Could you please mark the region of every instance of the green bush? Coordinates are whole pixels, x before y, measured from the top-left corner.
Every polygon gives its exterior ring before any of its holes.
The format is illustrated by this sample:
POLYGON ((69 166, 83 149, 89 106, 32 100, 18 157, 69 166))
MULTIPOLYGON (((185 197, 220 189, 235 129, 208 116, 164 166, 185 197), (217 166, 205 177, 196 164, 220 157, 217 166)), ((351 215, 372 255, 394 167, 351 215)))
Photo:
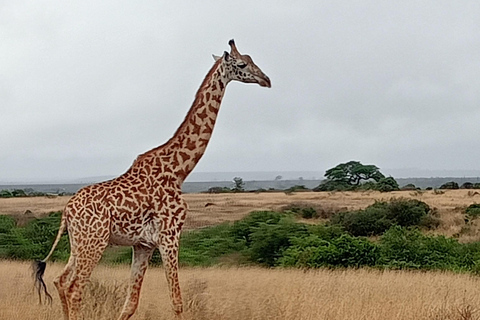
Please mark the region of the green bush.
POLYGON ((349 212, 342 212, 333 216, 330 223, 334 225, 339 225, 343 227, 345 231, 354 236, 369 236, 381 234, 393 225, 394 225, 394 221, 387 218, 385 210, 383 208, 367 207, 367 209, 349 212))
POLYGON ((316 209, 310 206, 300 205, 296 205, 294 204, 283 210, 288 213, 292 213, 301 217, 301 218, 308 219, 317 218, 319 215, 316 209))
POLYGON ((399 186, 396 180, 392 177, 384 177, 386 178, 381 178, 375 185, 375 189, 381 192, 388 192, 395 191, 399 190, 399 186))
POLYGON ((231 231, 232 226, 228 224, 219 225, 199 230, 184 232, 180 240, 179 260, 182 265, 195 266, 210 266, 216 264, 220 257, 244 250, 245 248, 245 243, 234 238, 231 231))
POLYGON ((439 189, 459 189, 459 186, 457 182, 451 181, 446 183, 442 185, 441 185, 439 189))
POLYGON ((0 215, 0 234, 10 233, 16 226, 16 222, 15 219, 9 216, 4 215, 0 215))
POLYGON ((301 236, 306 236, 308 233, 306 225, 293 222, 293 219, 283 218, 275 224, 269 224, 263 223, 258 225, 250 236, 251 242, 247 250, 248 257, 251 261, 270 266, 274 266, 279 258, 282 256, 283 251, 291 245, 291 238, 301 236))
POLYGON ((13 197, 13 194, 8 190, 0 190, 0 198, 9 198, 13 197))
POLYGON ((465 213, 471 218, 476 218, 480 216, 480 204, 472 204, 465 209, 465 213))
POLYGON ((12 190, 12 195, 15 197, 27 197, 27 195, 24 190, 20 189, 16 189, 12 190))
MULTIPOLYGON (((43 259, 48 253, 57 235, 60 223, 61 212, 51 213, 48 217, 33 220, 23 227, 19 228, 13 228, 9 234, 5 235, 0 243, 2 243, 0 253, 0 257, 4 258, 29 260, 34 259, 43 259)), ((53 260, 67 260, 69 253, 69 244, 67 235, 63 235, 52 257, 53 260)))
POLYGON ((351 185, 348 182, 332 180, 324 180, 321 184, 313 189, 312 190, 317 192, 322 191, 347 191, 352 190, 356 187, 351 185))
POLYGON ((291 239, 292 245, 284 251, 282 256, 278 261, 278 265, 286 267, 305 267, 309 268, 330 267, 350 267, 375 266, 379 257, 379 251, 376 245, 363 238, 353 237, 347 234, 342 234, 341 236, 329 240, 325 240, 315 235, 311 235, 301 238, 296 237, 291 239))
POLYGON ((333 216, 330 223, 334 225, 340 225, 353 236, 367 236, 380 235, 394 225, 405 226, 418 226, 428 214, 430 210, 429 206, 425 203, 421 201, 413 199, 395 199, 389 202, 377 202, 363 210, 348 212, 343 212, 333 216))
POLYGON ((277 224, 285 215, 277 212, 265 211, 257 211, 253 212, 241 220, 235 222, 233 226, 231 231, 234 238, 238 241, 246 242, 247 247, 251 243, 252 239, 251 238, 252 233, 262 224, 277 224))
POLYGON ((412 191, 417 190, 417 188, 414 184, 410 183, 411 184, 406 184, 405 186, 401 187, 401 190, 404 191, 412 191))
POLYGON ((470 250, 469 246, 462 245, 455 239, 447 238, 443 236, 428 236, 424 235, 417 229, 408 229, 396 226, 388 230, 382 237, 380 243, 381 257, 381 264, 386 267, 402 269, 406 268, 411 269, 435 269, 466 270, 470 269, 479 261, 480 255, 470 250))

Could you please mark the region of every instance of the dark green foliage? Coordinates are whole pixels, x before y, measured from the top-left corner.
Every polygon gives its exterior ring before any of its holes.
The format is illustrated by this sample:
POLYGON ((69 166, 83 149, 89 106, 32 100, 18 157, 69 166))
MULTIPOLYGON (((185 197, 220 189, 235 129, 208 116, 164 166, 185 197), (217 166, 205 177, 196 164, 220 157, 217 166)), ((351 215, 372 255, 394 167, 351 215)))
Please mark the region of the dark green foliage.
POLYGON ((0 198, 9 198, 13 197, 12 191, 11 193, 9 190, 0 190, 0 198))
POLYGON ((20 189, 16 189, 12 190, 12 195, 15 197, 26 197, 27 195, 24 190, 20 189))
POLYGON ((286 193, 300 192, 304 191, 308 191, 311 190, 307 188, 303 185, 295 185, 283 191, 286 193))
POLYGON ((465 213, 471 218, 476 218, 480 216, 480 204, 472 204, 465 209, 465 213))
MULTIPOLYGON (((43 259, 48 253, 56 237, 60 224, 61 212, 51 213, 48 217, 33 220, 23 227, 18 228, 14 226, 7 232, 0 233, 0 258, 21 259, 29 260, 34 259, 43 259)), ((64 234, 52 257, 54 259, 67 260, 69 253, 69 248, 68 237, 64 234)))
POLYGON ((308 206, 292 204, 292 205, 287 208, 284 209, 284 212, 288 213, 292 213, 301 217, 301 218, 308 219, 317 218, 319 215, 316 209, 310 206, 308 206))
POLYGON ((397 182, 393 177, 387 177, 385 178, 381 178, 375 185, 375 189, 382 192, 388 192, 400 190, 397 182))
POLYGON ((284 215, 278 212, 264 211, 252 212, 252 213, 241 220, 235 222, 232 228, 232 234, 234 238, 238 241, 245 242, 248 246, 252 242, 251 235, 261 224, 277 224, 284 215))
POLYGON ((210 187, 207 192, 208 193, 216 193, 214 194, 221 193, 229 193, 233 191, 229 188, 225 187, 210 187))
POLYGON ((179 256, 179 260, 182 265, 195 266, 209 266, 218 263, 218 259, 223 256, 244 250, 245 245, 243 241, 238 241, 233 237, 231 232, 232 226, 227 224, 224 224, 199 230, 184 232, 181 238, 179 256))
POLYGON ((459 187, 462 189, 472 189, 474 188, 474 184, 470 182, 466 182, 464 183, 459 187))
POLYGON ((411 230, 397 226, 387 231, 382 237, 380 242, 381 256, 381 264, 387 268, 429 269, 470 270, 474 271, 478 269, 478 265, 480 258, 479 244, 461 244, 455 239, 447 238, 443 236, 427 236, 422 234, 419 230, 415 229, 411 230))
POLYGON ((331 222, 332 224, 341 226, 349 233, 354 236, 372 236, 381 234, 393 225, 394 225, 394 221, 388 218, 384 209, 375 207, 369 207, 363 210, 347 212, 342 212, 332 217, 331 222))
POLYGON ((410 191, 417 190, 416 186, 415 185, 410 183, 411 184, 408 184, 402 187, 401 188, 402 191, 410 191))
POLYGON ((379 251, 376 245, 365 239, 353 237, 347 234, 342 234, 341 236, 327 240, 315 235, 310 235, 303 238, 296 237, 291 239, 292 245, 284 251, 282 257, 279 259, 278 264, 285 267, 306 267, 310 268, 327 267, 352 267, 375 266, 379 257, 379 251))
POLYGON ((459 186, 457 182, 452 181, 445 183, 442 185, 441 185, 439 189, 459 189, 459 186))
POLYGON ((2 234, 9 233, 16 225, 15 219, 9 216, 4 215, 0 215, 0 234, 2 234))
POLYGON ((415 226, 420 224, 422 220, 430 211, 429 205, 421 201, 412 199, 396 199, 389 202, 377 202, 363 210, 348 212, 343 212, 333 216, 331 220, 332 224, 341 226, 353 236, 365 236, 380 235, 394 225, 405 226, 415 226))
POLYGON ((278 258, 280 258, 284 250, 290 246, 292 237, 306 236, 308 234, 306 225, 293 222, 290 218, 285 218, 280 220, 277 224, 269 224, 263 223, 258 226, 250 236, 251 240, 247 250, 247 254, 252 261, 270 266, 274 266, 278 258))
POLYGON ((322 181, 323 182, 312 190, 318 192, 323 191, 346 191, 353 190, 354 186, 351 185, 346 182, 342 181, 328 180, 329 179, 322 181))

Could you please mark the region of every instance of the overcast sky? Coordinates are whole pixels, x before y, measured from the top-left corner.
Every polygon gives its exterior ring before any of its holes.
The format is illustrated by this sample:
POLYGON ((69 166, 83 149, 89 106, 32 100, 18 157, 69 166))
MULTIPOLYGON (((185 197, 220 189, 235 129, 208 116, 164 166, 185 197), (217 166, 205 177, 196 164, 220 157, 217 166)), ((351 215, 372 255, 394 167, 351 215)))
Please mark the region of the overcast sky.
POLYGON ((480 1, 417 1, 125 1, 8 1, 0 1, 0 182, 47 181, 97 176, 114 176, 124 173, 138 155, 168 140, 184 118, 202 80, 213 63, 212 55, 228 50, 228 40, 234 37, 240 52, 250 54, 256 63, 272 80, 272 89, 235 82, 229 84, 210 145, 195 171, 324 171, 339 163, 354 160, 377 165, 385 173, 396 169, 447 170, 462 173, 480 168, 480 1))

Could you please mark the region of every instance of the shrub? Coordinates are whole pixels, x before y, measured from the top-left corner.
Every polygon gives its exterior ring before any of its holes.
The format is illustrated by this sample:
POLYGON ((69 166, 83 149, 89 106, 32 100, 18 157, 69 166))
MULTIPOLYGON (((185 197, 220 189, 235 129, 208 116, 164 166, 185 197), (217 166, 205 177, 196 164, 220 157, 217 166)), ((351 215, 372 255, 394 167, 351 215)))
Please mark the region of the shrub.
POLYGON ((455 239, 447 238, 443 236, 425 236, 419 230, 415 229, 410 230, 399 226, 395 226, 388 230, 382 237, 380 241, 381 253, 382 258, 381 263, 386 267, 402 269, 406 268, 421 269, 447 269, 454 270, 469 269, 474 265, 473 260, 478 258, 479 254, 475 254, 472 260, 472 252, 469 252, 468 247, 462 245, 455 239), (470 264, 465 264, 466 259, 471 259, 470 264))
POLYGON ((218 263, 218 258, 235 252, 239 252, 245 249, 245 243, 234 238, 231 232, 231 225, 226 224, 219 225, 203 229, 190 231, 183 233, 180 242, 179 260, 182 265, 195 266, 210 266, 218 263))
POLYGON ((0 198, 9 198, 13 197, 13 194, 8 190, 0 190, 0 198))
POLYGON ((332 217, 331 224, 341 225, 346 231, 355 236, 365 236, 380 235, 394 225, 405 226, 413 226, 420 225, 425 216, 430 212, 429 206, 425 203, 421 201, 413 199, 395 199, 390 202, 377 202, 363 210, 340 213, 332 217))
POLYGON ((416 186, 413 184, 408 184, 402 187, 401 188, 402 191, 410 191, 417 190, 416 186))
MULTIPOLYGON (((19 228, 15 228, 1 241, 2 245, 2 255, 4 258, 29 260, 32 259, 42 259, 49 251, 57 235, 60 223, 61 212, 55 212, 44 218, 30 221, 25 227, 19 228)), ((63 235, 59 244, 52 257, 53 260, 67 260, 69 253, 69 244, 67 235, 63 235)))
POLYGON ((288 213, 292 213, 301 217, 305 219, 309 219, 316 218, 319 216, 316 209, 310 206, 306 205, 297 204, 293 204, 289 206, 288 206, 282 210, 288 213))
POLYGON ((12 230, 16 225, 15 219, 9 216, 4 215, 0 215, 0 234, 5 233, 10 233, 12 230))
POLYGON ((215 194, 220 193, 229 193, 233 191, 229 188, 225 187, 220 187, 216 186, 218 187, 210 187, 207 192, 207 193, 211 193, 215 194))
POLYGON ((480 216, 480 204, 472 204, 465 209, 465 213, 471 218, 478 218, 476 217, 480 216))
POLYGON ((27 195, 24 190, 20 189, 16 189, 12 190, 12 195, 15 197, 26 197, 27 195))
POLYGON ((393 177, 384 177, 386 178, 381 178, 375 185, 375 189, 381 192, 388 192, 400 190, 397 182, 393 177))
POLYGON ((440 189, 459 189, 459 186, 457 182, 451 181, 449 182, 448 182, 440 186, 440 189))
POLYGON ((277 224, 269 224, 263 223, 258 225, 258 226, 250 236, 251 240, 249 247, 247 251, 250 260, 262 264, 269 266, 273 266, 277 263, 277 259, 281 257, 284 250, 291 245, 291 238, 302 236, 306 236, 308 233, 306 225, 293 222, 291 219, 285 218, 280 220, 277 224))
POLYGON ((305 267, 309 268, 328 267, 350 267, 375 266, 379 257, 378 250, 374 244, 365 239, 353 237, 343 233, 341 236, 328 240, 323 239, 315 235, 311 235, 301 238, 296 237, 291 239, 292 245, 284 251, 282 256, 278 261, 278 265, 286 267, 305 267))
POLYGON ((321 191, 346 191, 353 190, 354 186, 351 185, 346 182, 343 181, 325 180, 318 186, 311 190, 318 192, 321 191))
POLYGON ((466 182, 464 183, 459 187, 462 189, 473 189, 474 185, 474 184, 470 182, 466 182))
POLYGON ((365 208, 367 209, 349 212, 342 212, 332 217, 331 224, 341 226, 349 233, 354 236, 367 236, 378 235, 382 233, 395 223, 392 220, 387 218, 384 209, 371 207, 365 208))
POLYGON ((256 211, 258 212, 253 212, 241 220, 235 222, 231 230, 233 237, 238 241, 244 241, 248 246, 251 242, 251 234, 262 224, 277 224, 285 215, 277 212, 265 211, 256 211))
POLYGON ((430 212, 430 208, 425 202, 414 199, 395 199, 387 203, 377 203, 372 206, 377 205, 381 207, 385 206, 387 208, 388 212, 387 216, 395 221, 395 223, 401 226, 414 226, 419 224, 424 216, 425 216, 430 212))

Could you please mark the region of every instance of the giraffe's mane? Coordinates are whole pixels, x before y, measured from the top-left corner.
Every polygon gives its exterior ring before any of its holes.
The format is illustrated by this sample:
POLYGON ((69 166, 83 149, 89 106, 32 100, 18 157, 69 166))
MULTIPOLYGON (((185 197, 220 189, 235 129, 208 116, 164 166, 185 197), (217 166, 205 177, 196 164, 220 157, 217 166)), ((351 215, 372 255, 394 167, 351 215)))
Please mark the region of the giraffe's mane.
POLYGON ((172 137, 168 141, 161 145, 157 147, 155 147, 144 153, 139 155, 134 162, 132 166, 144 159, 149 155, 158 151, 163 148, 170 143, 175 136, 187 125, 189 119, 195 111, 195 106, 201 102, 202 98, 200 94, 209 84, 215 72, 218 68, 218 66, 222 63, 222 59, 218 59, 211 68, 205 77, 195 95, 194 101, 183 121, 177 129, 172 137))

